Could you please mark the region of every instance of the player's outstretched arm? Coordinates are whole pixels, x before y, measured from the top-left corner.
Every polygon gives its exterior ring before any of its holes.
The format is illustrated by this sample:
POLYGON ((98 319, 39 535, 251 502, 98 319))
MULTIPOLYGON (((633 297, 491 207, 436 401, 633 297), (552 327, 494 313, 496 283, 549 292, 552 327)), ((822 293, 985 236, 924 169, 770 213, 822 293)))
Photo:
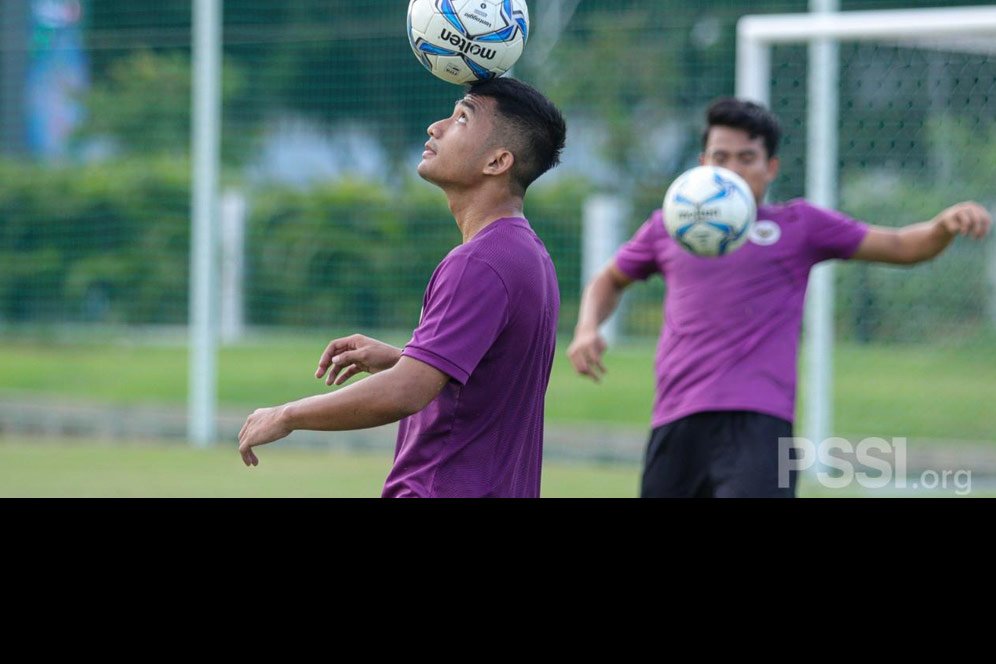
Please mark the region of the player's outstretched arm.
POLYGON ((393 368, 378 373, 355 384, 334 392, 310 397, 276 407, 258 409, 248 417, 239 434, 239 451, 246 466, 258 465, 258 459, 252 448, 283 438, 295 430, 341 431, 368 428, 391 423, 420 411, 436 397, 450 379, 448 375, 421 361, 403 356, 393 368))
POLYGON ((403 350, 357 333, 350 336, 331 340, 320 358, 315 376, 320 379, 328 372, 326 385, 340 385, 356 374, 362 372, 375 373, 394 367, 400 358, 403 350))
POLYGON ((957 235, 962 235, 981 240, 990 231, 992 220, 988 210, 974 202, 963 202, 945 209, 931 220, 896 229, 872 226, 853 257, 860 260, 910 265, 932 259, 943 251, 957 235))
POLYGON ((614 264, 610 263, 588 283, 583 293, 574 337, 567 350, 568 356, 573 366, 578 373, 589 377, 598 382, 607 371, 602 362, 602 358, 607 346, 606 342, 599 332, 600 327, 616 308, 622 293, 633 281, 620 271, 614 264))

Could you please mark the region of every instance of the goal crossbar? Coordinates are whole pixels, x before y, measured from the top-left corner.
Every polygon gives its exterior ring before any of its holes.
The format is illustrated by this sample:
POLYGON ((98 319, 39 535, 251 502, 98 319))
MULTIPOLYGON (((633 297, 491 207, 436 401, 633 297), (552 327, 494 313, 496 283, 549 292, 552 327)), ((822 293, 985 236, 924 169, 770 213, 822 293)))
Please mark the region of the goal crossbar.
POLYGON ((990 34, 996 31, 996 7, 963 7, 934 9, 857 11, 837 13, 786 14, 762 16, 745 16, 738 23, 738 39, 755 40, 771 43, 790 43, 822 38, 826 39, 857 40, 899 38, 925 35, 938 36, 945 35, 990 34))
POLYGON ((751 15, 742 17, 737 24, 737 95, 767 102, 770 69, 768 49, 775 44, 809 43, 818 40, 860 41, 877 40, 913 40, 927 37, 930 46, 977 52, 984 49, 996 54, 996 40, 989 41, 990 49, 981 48, 979 36, 996 34, 996 6, 904 10, 884 10, 795 14, 751 15))

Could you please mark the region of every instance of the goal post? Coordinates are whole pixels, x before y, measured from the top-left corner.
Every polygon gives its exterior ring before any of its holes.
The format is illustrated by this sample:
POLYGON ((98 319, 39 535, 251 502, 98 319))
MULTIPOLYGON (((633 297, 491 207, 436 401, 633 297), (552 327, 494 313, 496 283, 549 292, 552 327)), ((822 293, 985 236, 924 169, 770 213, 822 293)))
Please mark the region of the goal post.
MULTIPOLYGON (((976 53, 996 54, 996 6, 903 10, 887 10, 744 16, 737 24, 736 95, 769 105, 772 80, 772 47, 776 45, 833 44, 856 41, 876 41, 897 45, 976 53)), ((806 309, 806 353, 808 369, 805 406, 806 437, 813 441, 826 440, 832 433, 832 411, 833 293, 832 264, 822 264, 812 271, 806 309)), ((829 66, 834 90, 817 101, 810 98, 807 106, 806 197, 818 205, 836 207, 838 100, 836 94, 836 52, 829 48, 835 59, 829 66)), ((811 83, 824 74, 816 50, 812 48, 807 72, 811 83)), ((810 95, 820 87, 810 85, 810 95)))
POLYGON ((190 288, 189 320, 188 439, 197 447, 210 446, 216 439, 218 326, 220 299, 218 292, 219 272, 219 209, 221 110, 221 36, 222 0, 196 0, 192 7, 193 36, 192 53, 192 154, 190 288))

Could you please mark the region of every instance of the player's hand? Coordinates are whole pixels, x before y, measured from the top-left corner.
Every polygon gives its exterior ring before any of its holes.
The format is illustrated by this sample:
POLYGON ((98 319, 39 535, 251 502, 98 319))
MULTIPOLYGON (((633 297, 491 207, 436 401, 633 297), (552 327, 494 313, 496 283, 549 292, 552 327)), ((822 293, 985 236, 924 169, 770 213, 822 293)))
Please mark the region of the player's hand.
POLYGON ((253 451, 252 447, 269 443, 287 436, 292 431, 282 419, 283 409, 282 405, 277 407, 257 409, 249 416, 239 432, 239 451, 246 466, 258 466, 258 459, 253 451))
POLYGON ((602 363, 602 357, 607 347, 606 341, 597 331, 578 331, 568 348, 567 353, 570 360, 575 369, 579 374, 591 377, 595 382, 599 382, 601 377, 608 372, 602 363))
POLYGON ((963 202, 950 207, 942 211, 934 219, 934 223, 943 226, 946 231, 953 235, 971 236, 975 239, 982 239, 989 231, 992 224, 991 216, 986 208, 974 202, 963 202))
POLYGON ((355 333, 355 335, 331 340, 321 357, 314 377, 321 379, 327 373, 326 385, 340 385, 359 372, 376 373, 393 367, 401 357, 401 350, 388 344, 355 333))

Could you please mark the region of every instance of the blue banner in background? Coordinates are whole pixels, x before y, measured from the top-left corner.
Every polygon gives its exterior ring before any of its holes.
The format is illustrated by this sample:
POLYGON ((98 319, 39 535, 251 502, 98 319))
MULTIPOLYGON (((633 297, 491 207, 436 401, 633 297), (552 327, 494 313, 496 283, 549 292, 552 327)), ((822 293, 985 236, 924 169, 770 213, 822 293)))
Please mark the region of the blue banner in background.
POLYGON ((43 158, 56 160, 69 157, 71 153, 70 139, 74 129, 82 122, 84 109, 79 99, 89 85, 88 63, 83 47, 82 31, 85 9, 84 0, 30 0, 29 57, 26 85, 27 135, 28 148, 31 153, 43 158))

